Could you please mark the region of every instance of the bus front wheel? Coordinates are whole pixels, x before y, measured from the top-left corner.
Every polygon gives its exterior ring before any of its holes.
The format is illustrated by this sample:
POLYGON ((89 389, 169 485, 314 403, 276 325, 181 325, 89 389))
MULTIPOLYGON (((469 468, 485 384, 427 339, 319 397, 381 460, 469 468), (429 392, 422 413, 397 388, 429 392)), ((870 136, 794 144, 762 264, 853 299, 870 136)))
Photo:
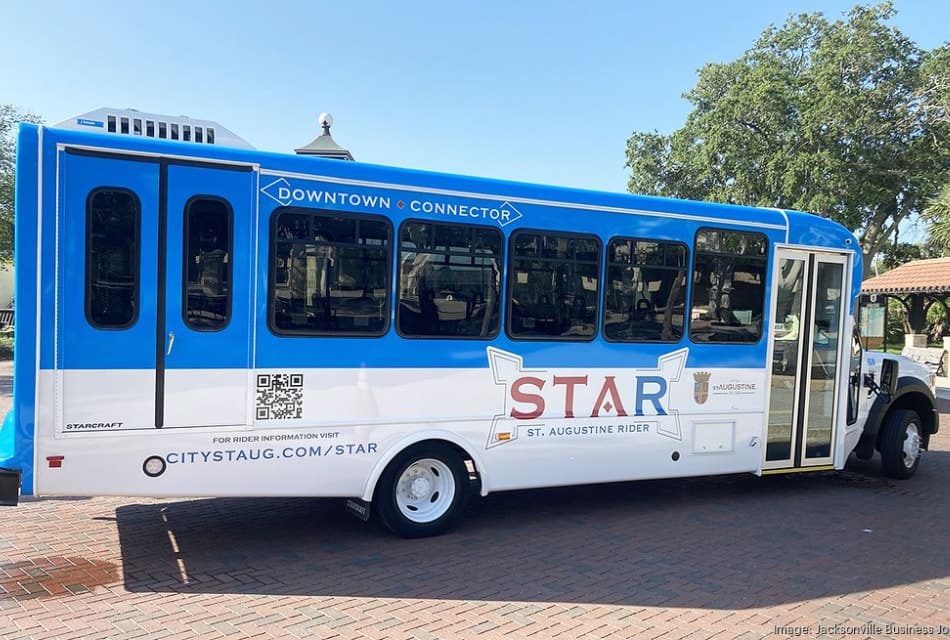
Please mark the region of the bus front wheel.
POLYGON ((905 409, 893 410, 886 415, 882 428, 880 444, 880 451, 884 473, 889 477, 899 479, 907 479, 914 475, 919 464, 923 445, 921 420, 915 411, 905 409))
POLYGON ((441 443, 433 442, 418 445, 403 451, 393 459, 380 476, 374 501, 379 518, 386 527, 395 534, 408 538, 424 537, 442 534, 452 526, 460 515, 468 499, 468 471, 460 455, 451 447, 441 443))

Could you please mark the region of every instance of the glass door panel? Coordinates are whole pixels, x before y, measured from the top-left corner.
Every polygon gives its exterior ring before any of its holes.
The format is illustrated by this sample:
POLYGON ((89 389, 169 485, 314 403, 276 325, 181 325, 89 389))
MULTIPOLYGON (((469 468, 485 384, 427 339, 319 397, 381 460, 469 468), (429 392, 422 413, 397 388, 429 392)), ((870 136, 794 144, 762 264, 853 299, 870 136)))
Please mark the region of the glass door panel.
POLYGON ((823 258, 818 258, 815 270, 813 304, 814 323, 812 323, 810 376, 806 402, 808 406, 803 456, 807 460, 830 459, 832 454, 833 428, 836 419, 838 366, 839 362, 844 265, 836 262, 825 262, 823 258))
POLYGON ((843 321, 847 258, 843 256, 786 249, 778 249, 775 256, 774 297, 769 405, 763 469, 780 469, 831 464, 833 459, 840 376, 839 367, 843 321))
POLYGON ((797 405, 802 321, 804 306, 804 289, 807 255, 797 256, 779 257, 779 267, 776 273, 776 304, 774 312, 771 383, 766 450, 766 461, 791 461, 794 449, 795 419, 797 405))

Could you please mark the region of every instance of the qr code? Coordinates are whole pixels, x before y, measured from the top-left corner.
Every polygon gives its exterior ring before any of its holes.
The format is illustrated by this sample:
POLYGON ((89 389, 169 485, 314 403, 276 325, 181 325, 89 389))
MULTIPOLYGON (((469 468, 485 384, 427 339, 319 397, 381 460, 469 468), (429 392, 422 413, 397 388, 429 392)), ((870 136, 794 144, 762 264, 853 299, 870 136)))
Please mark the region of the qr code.
POLYGON ((302 419, 303 399, 303 374, 258 374, 256 389, 256 419, 261 420, 302 419))

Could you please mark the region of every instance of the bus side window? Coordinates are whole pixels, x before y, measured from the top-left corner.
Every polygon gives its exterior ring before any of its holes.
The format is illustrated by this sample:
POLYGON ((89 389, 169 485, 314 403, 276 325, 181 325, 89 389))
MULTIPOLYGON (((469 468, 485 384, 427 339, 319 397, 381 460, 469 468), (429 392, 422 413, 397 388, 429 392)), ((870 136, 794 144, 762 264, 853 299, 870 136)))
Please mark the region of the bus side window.
POLYGON ((693 282, 690 313, 690 337, 693 342, 746 343, 758 342, 762 335, 762 331, 768 240, 763 234, 719 229, 700 229, 695 236, 693 282))
POLYGON ((192 198, 187 204, 184 218, 185 236, 183 275, 184 323, 194 330, 214 331, 223 329, 229 323, 231 310, 232 213, 230 205, 220 198, 192 198))
POLYGON ((465 224, 433 223, 407 220, 400 229, 399 272, 399 296, 397 312, 397 328, 400 334, 409 337, 493 338, 498 333, 500 324, 499 301, 503 237, 498 229, 465 224))
POLYGON ((588 341, 595 337, 598 312, 600 260, 600 240, 594 236, 533 231, 519 231, 512 234, 509 270, 507 329, 510 336, 516 339, 534 339, 588 341))
POLYGON ((688 263, 686 246, 678 243, 628 238, 613 238, 609 244, 607 254, 606 292, 603 327, 604 336, 608 341, 629 342, 676 342, 683 336, 686 277, 688 263))
POLYGON ((85 307, 87 322, 99 329, 126 329, 135 323, 138 313, 139 280, 140 204, 138 198, 130 190, 106 187, 93 190, 87 199, 86 222, 86 278, 85 307))
POLYGON ((392 228, 389 221, 379 216, 320 211, 279 209, 272 214, 269 301, 269 323, 273 332, 281 335, 382 336, 388 329, 390 298, 390 277, 392 228))

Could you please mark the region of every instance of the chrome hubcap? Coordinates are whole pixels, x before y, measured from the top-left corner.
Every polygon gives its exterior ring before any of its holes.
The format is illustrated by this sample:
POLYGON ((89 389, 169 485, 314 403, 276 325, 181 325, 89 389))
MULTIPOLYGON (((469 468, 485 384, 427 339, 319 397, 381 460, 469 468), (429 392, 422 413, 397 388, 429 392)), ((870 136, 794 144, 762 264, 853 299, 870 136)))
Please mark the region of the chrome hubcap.
POLYGON ((412 463, 402 473, 396 483, 396 502, 400 513, 410 521, 421 523, 433 522, 444 515, 449 509, 454 499, 456 490, 454 478, 450 469, 445 463, 438 459, 426 458, 412 463))
POLYGON ((903 448, 903 460, 905 467, 909 469, 913 467, 921 452, 921 439, 918 427, 914 422, 906 426, 903 448))

